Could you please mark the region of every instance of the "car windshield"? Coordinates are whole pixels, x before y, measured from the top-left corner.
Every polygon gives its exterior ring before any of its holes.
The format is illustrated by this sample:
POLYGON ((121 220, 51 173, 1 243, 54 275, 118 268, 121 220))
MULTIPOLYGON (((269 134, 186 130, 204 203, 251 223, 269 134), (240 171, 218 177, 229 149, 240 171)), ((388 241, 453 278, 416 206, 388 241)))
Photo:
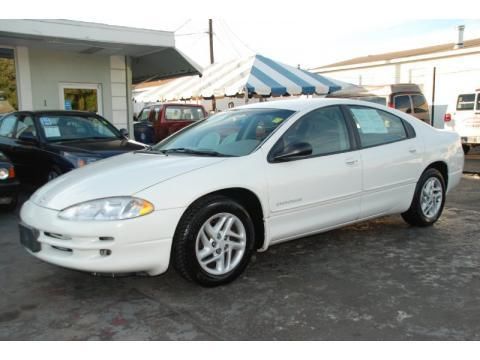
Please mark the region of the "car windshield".
POLYGON ((243 110, 235 110, 217 114, 212 116, 205 120, 197 122, 174 135, 166 139, 153 147, 152 151, 167 153, 171 153, 175 152, 211 156, 243 156, 249 154, 260 144, 279 126, 290 116, 295 112, 290 110, 270 109, 247 109, 243 110))
POLYGON ((39 123, 44 133, 46 139, 50 142, 89 139, 112 139, 121 138, 120 132, 107 121, 100 117, 62 114, 60 115, 42 115, 39 119, 39 123))

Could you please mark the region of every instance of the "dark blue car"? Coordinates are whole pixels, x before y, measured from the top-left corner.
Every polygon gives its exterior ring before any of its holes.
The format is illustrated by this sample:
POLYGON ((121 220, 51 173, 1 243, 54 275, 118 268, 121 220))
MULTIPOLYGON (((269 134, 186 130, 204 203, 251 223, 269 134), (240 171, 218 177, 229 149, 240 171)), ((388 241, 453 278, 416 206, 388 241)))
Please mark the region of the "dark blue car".
POLYGON ((14 167, 10 160, 0 151, 0 209, 12 210, 16 207, 18 195, 19 184, 17 180, 14 167))
POLYGON ((93 113, 69 111, 13 112, 0 119, 0 151, 9 157, 15 167, 19 179, 23 182, 38 186, 58 176, 75 168, 83 166, 101 159, 131 151, 145 149, 147 145, 128 139, 126 130, 119 130, 101 116, 93 113))

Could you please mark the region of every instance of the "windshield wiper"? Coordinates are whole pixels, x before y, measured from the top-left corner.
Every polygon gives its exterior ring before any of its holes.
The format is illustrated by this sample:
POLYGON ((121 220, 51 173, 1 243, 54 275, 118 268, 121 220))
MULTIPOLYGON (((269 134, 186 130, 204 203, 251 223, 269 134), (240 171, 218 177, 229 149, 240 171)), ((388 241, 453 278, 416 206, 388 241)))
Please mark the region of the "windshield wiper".
POLYGON ((183 148, 175 148, 159 150, 156 151, 160 152, 164 154, 173 153, 180 153, 196 155, 214 156, 217 157, 231 157, 234 155, 231 155, 220 153, 216 151, 210 150, 200 150, 185 148, 181 147, 183 148))

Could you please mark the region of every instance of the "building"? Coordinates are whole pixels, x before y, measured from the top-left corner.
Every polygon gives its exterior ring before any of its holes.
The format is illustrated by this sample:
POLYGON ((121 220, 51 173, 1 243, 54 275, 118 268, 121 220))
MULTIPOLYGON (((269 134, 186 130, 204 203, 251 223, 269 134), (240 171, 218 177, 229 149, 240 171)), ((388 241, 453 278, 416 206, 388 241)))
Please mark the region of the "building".
POLYGON ((449 105, 454 107, 458 95, 462 93, 471 93, 480 87, 480 38, 463 41, 463 27, 459 27, 459 37, 456 43, 448 43, 440 45, 355 58, 315 68, 310 71, 335 78, 344 81, 359 85, 377 85, 401 83, 417 83, 422 89, 430 105, 434 105, 432 110, 435 127, 443 128, 443 117, 449 105))
POLYGON ((95 111, 110 120, 119 128, 131 128, 133 118, 132 99, 132 84, 150 80, 200 74, 202 69, 175 48, 174 34, 170 32, 141 29, 65 20, 0 20, 0 91, 7 102, 16 109, 21 110, 66 109, 95 111))

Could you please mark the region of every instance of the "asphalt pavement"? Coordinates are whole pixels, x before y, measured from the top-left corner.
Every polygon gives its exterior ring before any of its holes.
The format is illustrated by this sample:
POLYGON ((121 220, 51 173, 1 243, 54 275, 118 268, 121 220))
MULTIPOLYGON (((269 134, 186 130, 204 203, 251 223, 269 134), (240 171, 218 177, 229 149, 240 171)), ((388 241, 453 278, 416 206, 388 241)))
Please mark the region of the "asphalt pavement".
POLYGON ((243 276, 228 286, 207 289, 185 281, 173 271, 157 277, 133 277, 115 278, 99 277, 46 264, 27 254, 19 244, 15 214, 0 214, 0 340, 275 340, 480 340, 480 191, 480 175, 466 175, 458 188, 449 195, 444 213, 436 225, 429 228, 413 228, 404 223, 400 216, 390 216, 272 247, 266 252, 256 254, 243 276))

